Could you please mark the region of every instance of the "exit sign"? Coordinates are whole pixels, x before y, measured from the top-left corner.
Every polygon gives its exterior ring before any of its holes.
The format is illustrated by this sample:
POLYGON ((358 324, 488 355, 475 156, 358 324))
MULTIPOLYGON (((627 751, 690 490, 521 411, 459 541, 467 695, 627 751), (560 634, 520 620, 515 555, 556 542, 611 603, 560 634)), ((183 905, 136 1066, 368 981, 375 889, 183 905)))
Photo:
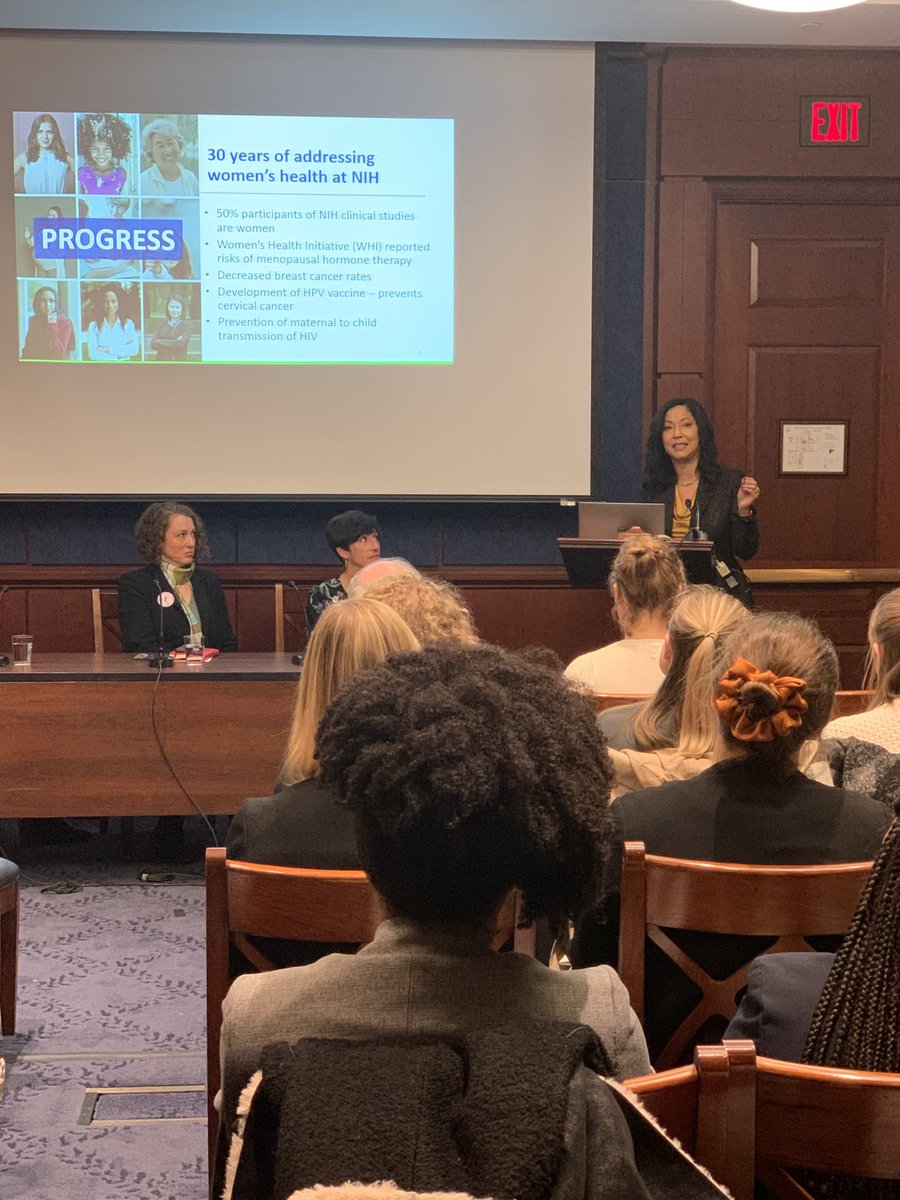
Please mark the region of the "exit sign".
POLYGON ((801 98, 800 117, 800 146, 869 146, 869 134, 870 99, 866 96, 806 96, 801 98))

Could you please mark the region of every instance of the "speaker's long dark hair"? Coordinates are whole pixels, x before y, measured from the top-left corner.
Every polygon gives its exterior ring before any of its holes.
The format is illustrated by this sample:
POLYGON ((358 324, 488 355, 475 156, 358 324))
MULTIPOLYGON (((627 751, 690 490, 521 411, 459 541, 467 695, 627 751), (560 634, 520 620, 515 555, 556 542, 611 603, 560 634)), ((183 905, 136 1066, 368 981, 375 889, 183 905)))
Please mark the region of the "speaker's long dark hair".
POLYGON ((720 471, 714 432, 709 418, 701 404, 692 398, 674 398, 667 401, 655 414, 651 422, 645 452, 643 490, 646 495, 654 495, 675 485, 676 475, 672 461, 663 446, 662 435, 667 414, 674 407, 682 406, 688 409, 697 423, 699 436, 699 451, 698 474, 700 479, 707 484, 713 484, 718 480, 720 471))

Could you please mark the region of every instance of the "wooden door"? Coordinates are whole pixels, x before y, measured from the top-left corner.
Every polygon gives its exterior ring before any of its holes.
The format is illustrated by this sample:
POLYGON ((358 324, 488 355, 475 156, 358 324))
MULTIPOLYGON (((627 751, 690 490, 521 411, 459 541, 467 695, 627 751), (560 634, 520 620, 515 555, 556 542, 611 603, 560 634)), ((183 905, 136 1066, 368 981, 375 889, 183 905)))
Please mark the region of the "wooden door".
POLYGON ((710 376, 714 411, 729 418, 716 421, 721 460, 753 472, 761 482, 764 534, 757 566, 863 566, 900 560, 900 534, 896 482, 900 468, 900 413, 898 409, 900 297, 900 211, 885 184, 871 202, 845 185, 818 183, 793 190, 771 184, 772 198, 760 198, 758 184, 742 199, 739 186, 715 197, 714 272, 710 376), (779 421, 850 421, 846 476, 823 477, 779 475, 779 421))

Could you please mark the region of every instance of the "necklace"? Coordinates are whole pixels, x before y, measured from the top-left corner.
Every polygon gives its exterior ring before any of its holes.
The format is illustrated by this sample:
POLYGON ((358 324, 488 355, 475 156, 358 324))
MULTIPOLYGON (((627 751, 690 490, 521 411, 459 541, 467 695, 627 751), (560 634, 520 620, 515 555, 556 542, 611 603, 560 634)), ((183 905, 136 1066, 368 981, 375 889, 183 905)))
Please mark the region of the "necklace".
POLYGON ((681 481, 677 482, 676 486, 680 489, 688 489, 694 487, 698 482, 698 478, 694 476, 694 479, 687 481, 681 481))

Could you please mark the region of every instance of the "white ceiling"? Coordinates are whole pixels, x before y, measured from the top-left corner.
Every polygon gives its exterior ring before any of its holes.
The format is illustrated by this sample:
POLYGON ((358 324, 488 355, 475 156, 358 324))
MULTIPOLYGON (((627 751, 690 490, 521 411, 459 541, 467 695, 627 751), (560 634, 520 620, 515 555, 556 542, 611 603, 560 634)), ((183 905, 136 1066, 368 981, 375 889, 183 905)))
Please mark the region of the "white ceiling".
POLYGON ((263 0, 255 5, 247 0, 157 0, 139 5, 116 0, 0 0, 0 29, 112 30, 186 33, 191 32, 409 38, 555 40, 825 47, 895 47, 900 45, 900 0, 868 0, 857 7, 820 14, 792 15, 765 13, 725 0, 459 0, 453 3, 430 0, 263 0))

